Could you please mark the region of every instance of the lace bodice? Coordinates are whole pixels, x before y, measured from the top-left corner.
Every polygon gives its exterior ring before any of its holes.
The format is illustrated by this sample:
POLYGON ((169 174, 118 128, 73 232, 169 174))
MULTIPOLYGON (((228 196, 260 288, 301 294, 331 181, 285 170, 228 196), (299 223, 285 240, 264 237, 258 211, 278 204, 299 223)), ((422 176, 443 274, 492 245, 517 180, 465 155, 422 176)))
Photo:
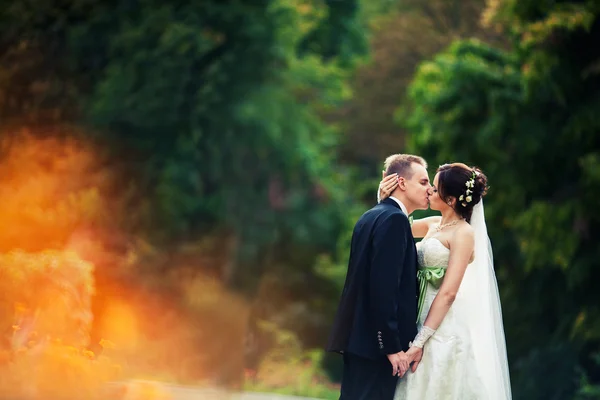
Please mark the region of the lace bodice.
POLYGON ((443 245, 438 239, 434 237, 426 238, 417 244, 418 263, 420 268, 429 267, 438 267, 447 268, 449 260, 450 250, 443 245))

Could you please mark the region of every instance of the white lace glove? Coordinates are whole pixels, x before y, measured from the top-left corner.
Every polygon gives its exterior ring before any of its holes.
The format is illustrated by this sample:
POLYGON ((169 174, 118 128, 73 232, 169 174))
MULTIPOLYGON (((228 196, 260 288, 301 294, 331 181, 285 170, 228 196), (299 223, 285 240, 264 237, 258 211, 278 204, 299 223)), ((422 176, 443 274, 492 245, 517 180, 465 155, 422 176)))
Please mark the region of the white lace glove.
POLYGON ((417 347, 422 349, 427 341, 435 332, 435 330, 430 328, 426 326, 422 326, 422 327, 412 342, 409 342, 409 347, 417 347))
POLYGON ((380 203, 381 201, 380 195, 381 189, 381 183, 380 183, 377 190, 377 203, 380 203))

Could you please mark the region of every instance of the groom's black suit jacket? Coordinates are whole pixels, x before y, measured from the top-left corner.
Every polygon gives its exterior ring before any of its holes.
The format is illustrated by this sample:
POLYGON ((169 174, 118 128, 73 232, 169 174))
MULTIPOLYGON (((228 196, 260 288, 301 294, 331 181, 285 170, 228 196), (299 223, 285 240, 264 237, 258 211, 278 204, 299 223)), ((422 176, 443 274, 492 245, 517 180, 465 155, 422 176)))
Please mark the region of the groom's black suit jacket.
POLYGON ((352 238, 349 263, 346 279, 327 348, 328 351, 352 354, 371 359, 376 359, 386 355, 408 350, 408 341, 412 341, 417 332, 416 328, 418 287, 416 275, 417 261, 416 249, 408 218, 393 199, 387 198, 364 214, 355 225, 352 238))

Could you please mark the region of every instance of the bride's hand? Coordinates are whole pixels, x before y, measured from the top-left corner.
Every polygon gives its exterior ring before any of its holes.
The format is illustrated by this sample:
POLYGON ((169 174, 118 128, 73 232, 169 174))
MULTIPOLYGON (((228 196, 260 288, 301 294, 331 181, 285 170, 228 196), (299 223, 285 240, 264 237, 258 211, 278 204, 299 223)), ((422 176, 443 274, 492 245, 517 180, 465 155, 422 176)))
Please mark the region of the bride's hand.
POLYGON ((422 358, 423 354, 423 349, 416 347, 412 346, 406 353, 411 363, 412 363, 411 370, 414 374, 422 358))
POLYGON ((388 176, 384 176, 382 180, 379 185, 379 197, 380 201, 390 196, 393 191, 395 190, 398 185, 398 178, 396 173, 395 173, 388 176))

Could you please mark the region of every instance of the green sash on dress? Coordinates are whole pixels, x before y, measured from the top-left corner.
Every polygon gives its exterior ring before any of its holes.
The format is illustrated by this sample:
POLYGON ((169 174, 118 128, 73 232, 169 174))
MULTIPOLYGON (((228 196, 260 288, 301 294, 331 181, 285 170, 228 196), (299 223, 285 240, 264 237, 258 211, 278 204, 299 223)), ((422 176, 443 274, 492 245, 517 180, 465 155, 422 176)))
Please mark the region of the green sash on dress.
POLYGON ((418 305, 417 322, 418 322, 422 311, 427 287, 427 283, 430 283, 434 288, 439 289, 443 281, 446 272, 446 268, 440 267, 425 267, 423 268, 419 268, 417 272, 417 277, 419 284, 419 294, 418 305))

